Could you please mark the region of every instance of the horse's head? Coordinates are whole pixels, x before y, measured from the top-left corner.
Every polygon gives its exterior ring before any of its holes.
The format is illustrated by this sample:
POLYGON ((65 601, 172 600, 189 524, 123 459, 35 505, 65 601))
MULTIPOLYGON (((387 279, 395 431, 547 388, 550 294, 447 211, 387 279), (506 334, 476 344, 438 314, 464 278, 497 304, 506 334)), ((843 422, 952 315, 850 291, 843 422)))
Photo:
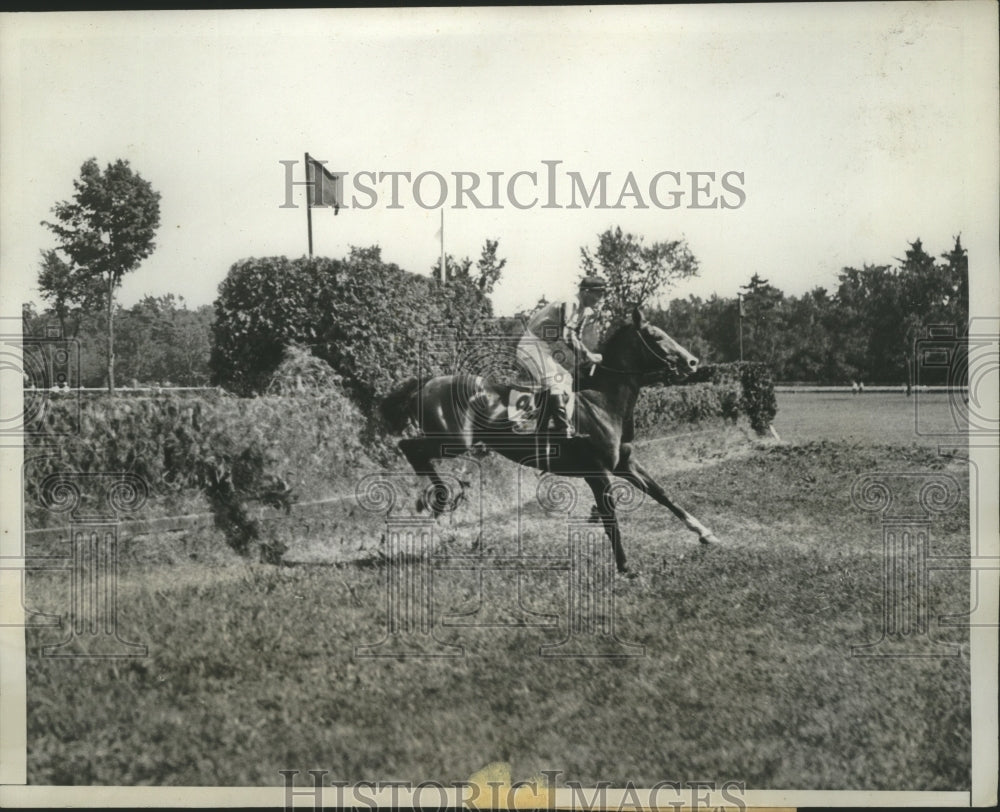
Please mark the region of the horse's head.
POLYGON ((662 330, 646 322, 640 310, 634 308, 631 323, 620 329, 616 335, 616 341, 609 343, 609 351, 612 343, 616 345, 618 358, 610 363, 625 369, 633 370, 642 376, 644 381, 653 382, 675 383, 685 379, 698 368, 698 360, 662 330))

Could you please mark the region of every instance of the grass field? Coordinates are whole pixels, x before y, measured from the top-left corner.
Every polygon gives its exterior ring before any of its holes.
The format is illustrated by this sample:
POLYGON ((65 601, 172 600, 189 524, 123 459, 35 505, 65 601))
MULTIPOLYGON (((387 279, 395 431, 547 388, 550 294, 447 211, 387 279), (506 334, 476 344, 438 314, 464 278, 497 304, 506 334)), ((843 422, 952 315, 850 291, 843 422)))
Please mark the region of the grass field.
POLYGON ((778 412, 773 424, 782 439, 791 442, 805 442, 818 439, 842 440, 863 443, 920 444, 929 447, 952 444, 966 445, 961 433, 966 425, 965 406, 960 397, 954 397, 945 392, 917 393, 909 397, 902 392, 853 394, 849 392, 777 392, 778 412))
MULTIPOLYGON (((437 639, 464 648, 464 657, 451 659, 355 658, 354 647, 378 641, 385 633, 385 566, 379 562, 373 528, 358 524, 360 562, 278 568, 240 563, 197 565, 180 561, 150 569, 126 568, 119 582, 121 635, 148 644, 149 657, 122 661, 55 660, 38 657, 40 646, 60 640, 59 630, 28 631, 28 765, 31 784, 277 785, 281 769, 329 769, 331 780, 460 780, 495 760, 509 761, 515 777, 559 769, 562 782, 744 781, 752 789, 968 789, 970 712, 967 632, 939 625, 938 615, 968 610, 968 574, 935 570, 928 578, 927 602, 934 640, 956 643, 956 658, 852 658, 850 646, 879 640, 883 626, 882 543, 879 519, 852 506, 849 491, 858 474, 875 471, 952 474, 965 489, 968 474, 961 460, 943 457, 912 431, 912 402, 863 398, 781 395, 776 426, 786 445, 753 443, 735 432, 647 444, 640 455, 670 493, 716 532, 723 543, 705 549, 668 512, 649 502, 622 519, 626 550, 640 577, 615 580, 617 634, 621 640, 646 647, 642 658, 540 658, 539 647, 565 638, 568 592, 565 573, 504 571, 490 574, 483 622, 503 620, 496 607, 521 589, 527 609, 559 618, 557 626, 436 628, 437 639), (910 406, 909 440, 901 421, 910 406)), ((482 527, 468 506, 437 526, 438 552, 468 553, 477 537, 486 557, 517 554, 514 506, 494 494, 482 527)), ((521 543, 528 555, 559 554, 566 546, 565 519, 532 507, 520 511, 521 543)), ((439 617, 471 611, 481 592, 472 572, 436 572, 433 602, 439 617)), ((931 555, 963 555, 969 546, 968 513, 959 506, 932 525, 931 555)), ((30 576, 28 605, 53 612, 63 605, 64 582, 50 573, 30 576)), ((512 481, 511 466, 488 489, 499 492, 512 481)), ((313 562, 327 540, 306 539, 313 562)))

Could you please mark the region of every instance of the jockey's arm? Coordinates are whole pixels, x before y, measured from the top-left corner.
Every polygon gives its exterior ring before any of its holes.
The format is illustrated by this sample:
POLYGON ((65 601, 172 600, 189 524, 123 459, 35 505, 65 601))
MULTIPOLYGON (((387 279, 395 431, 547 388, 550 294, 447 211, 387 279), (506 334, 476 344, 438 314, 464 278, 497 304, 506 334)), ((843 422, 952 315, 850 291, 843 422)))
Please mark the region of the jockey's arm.
POLYGON ((571 348, 578 358, 592 364, 600 363, 602 359, 601 355, 590 351, 584 344, 576 332, 569 324, 568 316, 569 314, 569 303, 564 303, 562 313, 563 339, 571 348))

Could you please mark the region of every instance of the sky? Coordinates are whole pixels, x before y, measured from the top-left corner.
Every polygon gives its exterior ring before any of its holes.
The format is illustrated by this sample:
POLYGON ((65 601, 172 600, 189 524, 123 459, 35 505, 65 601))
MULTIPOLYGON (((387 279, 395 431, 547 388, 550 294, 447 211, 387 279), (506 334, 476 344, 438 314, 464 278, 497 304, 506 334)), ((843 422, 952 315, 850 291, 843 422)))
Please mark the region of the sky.
POLYGON ((178 293, 192 306, 211 303, 231 264, 250 256, 300 256, 308 252, 304 189, 295 185, 287 208, 284 161, 294 161, 293 180, 302 181, 305 151, 347 174, 348 209, 313 211, 315 253, 340 258, 353 246, 381 245, 384 260, 427 274, 439 256, 438 180, 428 173, 414 196, 412 178, 430 172, 446 179, 445 251, 475 259, 486 237, 497 239, 508 262, 493 301, 501 314, 572 293, 580 273, 580 247, 596 247, 598 233, 616 225, 649 241, 685 239, 700 262, 700 276, 675 285, 669 296, 731 296, 756 272, 796 296, 816 286, 835 288, 841 267, 894 262, 917 237, 933 255, 946 252, 959 232, 985 288, 979 302, 996 310, 998 82, 995 3, 994 2, 563 8, 25 14, 0 16, 0 264, 4 314, 18 313, 21 300, 40 302, 36 285, 40 250, 55 247, 55 236, 41 225, 57 201, 70 199, 83 161, 124 159, 162 194, 157 249, 122 285, 119 301, 128 306, 147 294, 178 293), (609 207, 635 178, 620 208, 568 207, 574 171, 588 188, 605 172, 609 207), (479 199, 489 204, 491 176, 499 179, 498 208, 457 207, 455 172, 480 178, 479 199), (391 208, 390 180, 361 176, 378 198, 368 209, 352 205, 353 183, 364 172, 400 173, 399 208, 391 208), (556 168, 556 205, 545 209, 548 165, 556 168), (655 206, 648 189, 653 186, 664 205, 680 190, 676 209, 655 206))

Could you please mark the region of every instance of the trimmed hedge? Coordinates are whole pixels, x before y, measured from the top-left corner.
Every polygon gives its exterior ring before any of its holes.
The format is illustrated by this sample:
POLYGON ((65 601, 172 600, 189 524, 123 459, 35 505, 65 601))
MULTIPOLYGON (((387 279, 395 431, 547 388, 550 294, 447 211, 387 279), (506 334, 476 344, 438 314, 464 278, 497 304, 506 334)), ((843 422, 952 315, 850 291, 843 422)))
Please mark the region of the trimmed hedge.
POLYGON ((473 282, 462 279, 446 285, 382 261, 379 248, 352 248, 347 259, 270 257, 246 259, 234 264, 221 284, 215 306, 211 363, 213 381, 241 395, 263 394, 286 349, 293 344, 307 347, 342 377, 344 387, 365 414, 371 414, 376 404, 397 382, 411 375, 443 372, 446 359, 435 357, 434 341, 446 324, 461 338, 475 332, 480 322, 492 315, 489 301, 473 282))
POLYGON ((726 418, 735 422, 739 415, 740 390, 738 385, 731 383, 721 384, 702 383, 685 386, 646 388, 640 392, 635 411, 635 430, 645 436, 651 436, 658 430, 674 430, 683 425, 718 418, 726 418))
MULTIPOLYGON (((52 514, 43 506, 41 486, 48 474, 134 473, 147 484, 150 494, 148 509, 153 516, 199 510, 199 500, 206 500, 231 548, 247 555, 256 541, 261 543, 259 526, 249 513, 249 504, 256 501, 289 511, 294 499, 318 498, 355 480, 358 470, 371 466, 360 438, 365 419, 338 386, 319 392, 305 392, 292 396, 236 397, 224 394, 88 399, 80 405, 80 432, 71 434, 76 405, 67 399, 52 400, 47 404, 40 435, 26 440, 24 481, 26 512, 30 524, 37 527, 52 524, 52 514)), ((83 500, 94 500, 95 494, 82 493, 83 500)), ((89 479, 80 478, 84 492, 89 479)))
MULTIPOLYGON (((279 541, 262 539, 259 525, 247 509, 250 502, 260 502, 289 511, 294 499, 311 499, 349 490, 362 470, 375 468, 371 456, 387 453, 394 440, 370 437, 371 425, 344 390, 341 377, 306 349, 291 345, 267 388, 275 394, 243 399, 223 392, 177 393, 123 397, 53 398, 46 403, 40 434, 27 438, 25 450, 25 502, 29 525, 39 527, 52 523, 52 515, 43 504, 42 484, 50 474, 133 473, 147 484, 151 498, 148 508, 153 515, 190 512, 206 501, 231 548, 245 555, 257 544, 267 560, 279 561, 284 549, 279 541), (74 429, 79 409, 79 432, 74 429)), ((745 414, 756 431, 765 433, 776 412, 773 383, 768 368, 761 364, 725 364, 702 368, 687 385, 643 389, 635 410, 635 427, 645 436, 720 417, 734 422, 745 414)), ((82 493, 85 502, 96 495, 82 493)))
POLYGON ((746 415, 753 429, 759 434, 766 434, 777 411, 773 378, 769 367, 763 363, 738 362, 703 366, 681 386, 646 388, 640 392, 635 413, 635 425, 637 430, 647 434, 656 429, 672 430, 686 423, 694 423, 713 418, 725 418, 735 422, 741 414, 746 415))
POLYGON ((752 427, 759 435, 767 432, 777 412, 777 405, 775 396, 773 372, 769 365, 758 362, 733 362, 729 363, 707 365, 701 368, 689 379, 690 383, 709 382, 719 384, 730 382, 738 382, 741 388, 740 411, 749 418, 752 427))

